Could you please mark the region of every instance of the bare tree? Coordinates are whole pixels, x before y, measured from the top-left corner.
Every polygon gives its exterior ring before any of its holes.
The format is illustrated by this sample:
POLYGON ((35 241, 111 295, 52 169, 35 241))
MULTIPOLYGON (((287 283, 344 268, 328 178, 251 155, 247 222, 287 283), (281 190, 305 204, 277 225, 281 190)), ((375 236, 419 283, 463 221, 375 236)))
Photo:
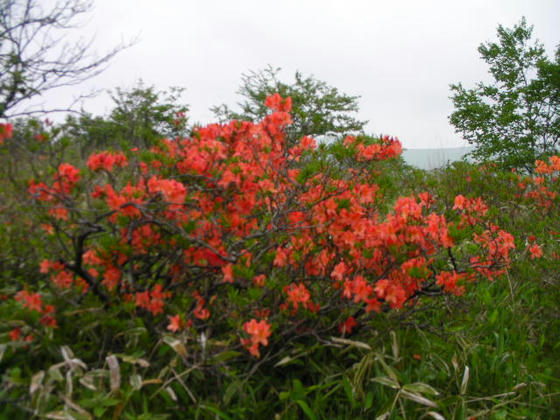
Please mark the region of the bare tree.
POLYGON ((93 3, 89 0, 0 0, 0 118, 5 118, 34 113, 45 112, 45 110, 21 110, 20 104, 47 91, 64 86, 76 85, 95 76, 104 70, 112 58, 120 51, 130 45, 120 44, 103 55, 99 56, 91 52, 92 40, 76 39, 70 41, 68 35, 71 30, 81 26, 80 18, 92 10, 93 3))

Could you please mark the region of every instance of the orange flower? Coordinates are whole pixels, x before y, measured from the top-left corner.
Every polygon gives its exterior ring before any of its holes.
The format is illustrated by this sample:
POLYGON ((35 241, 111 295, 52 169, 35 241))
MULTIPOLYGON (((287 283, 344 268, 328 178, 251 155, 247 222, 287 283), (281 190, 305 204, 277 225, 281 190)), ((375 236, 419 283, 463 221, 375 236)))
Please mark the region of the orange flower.
POLYGON ((241 341, 244 346, 249 350, 252 355, 256 357, 260 357, 259 345, 268 346, 268 338, 271 334, 270 330, 271 326, 266 320, 257 321, 256 319, 252 319, 252 320, 245 323, 243 328, 245 332, 251 336, 250 339, 242 339, 241 341))
POLYGON ((102 284, 106 286, 108 290, 110 290, 111 291, 115 289, 118 284, 121 277, 121 271, 117 268, 111 265, 112 266, 107 267, 107 268, 104 274, 102 284))
POLYGON ((1 124, 0 122, 0 145, 2 144, 4 139, 8 139, 12 137, 13 133, 13 126, 10 124, 1 124))
POLYGON ((70 288, 72 286, 73 280, 73 275, 69 272, 65 271, 61 271, 59 272, 51 275, 51 279, 56 286, 62 289, 70 288))
POLYGON ((44 274, 48 273, 51 267, 51 263, 49 260, 45 259, 40 264, 40 273, 44 274))
POLYGON ((100 169, 104 169, 109 172, 111 172, 114 166, 118 166, 123 167, 127 166, 128 162, 126 156, 121 153, 102 152, 97 154, 93 154, 88 158, 87 165, 91 171, 96 171, 100 169))
POLYGON ((288 258, 287 254, 285 250, 281 248, 278 248, 276 254, 275 258, 273 262, 273 265, 277 267, 282 267, 286 266, 288 262, 288 258))
POLYGON ((264 274, 260 274, 262 275, 258 275, 254 276, 253 280, 255 285, 258 287, 264 287, 266 279, 266 275, 264 274))
POLYGON ((21 335, 21 328, 14 328, 9 334, 10 340, 13 341, 17 341, 20 339, 21 335))
POLYGON ((304 307, 307 307, 311 296, 305 285, 302 283, 298 284, 292 283, 290 285, 285 287, 284 290, 287 295, 287 300, 289 304, 291 304, 295 312, 297 310, 300 304, 304 307))
POLYGON ((454 270, 453 273, 442 270, 436 277, 436 284, 442 286, 447 291, 457 296, 464 294, 465 288, 457 284, 459 280, 465 279, 465 274, 457 274, 454 270))
POLYGON ((30 295, 26 290, 22 290, 16 294, 15 299, 16 301, 20 302, 24 301, 22 304, 24 308, 28 308, 30 310, 34 310, 40 313, 42 312, 42 300, 40 294, 36 293, 30 295))
POLYGON ((534 243, 529 248, 529 252, 531 253, 531 257, 529 258, 534 259, 540 258, 543 256, 543 252, 541 248, 540 248, 538 244, 534 243))
POLYGON ((167 328, 169 331, 176 332, 180 329, 181 329, 182 324, 182 320, 180 315, 176 315, 171 317, 170 318, 170 322, 167 328))
POLYGON ((41 224, 41 227, 47 234, 52 235, 54 232, 54 227, 52 225, 48 224, 41 224))
MULTIPOLYGON (((203 307, 202 305, 196 305, 198 306, 194 309, 193 314, 196 317, 202 320, 208 319, 210 317, 210 313, 208 309, 203 307)), ((204 300, 201 301, 204 302, 204 300)))
POLYGON ((49 315, 44 315, 44 316, 40 318, 40 320, 41 324, 47 327, 57 328, 57 322, 55 318, 49 315))
POLYGON ((284 99, 277 93, 267 97, 265 101, 265 105, 270 108, 274 111, 285 112, 290 112, 292 106, 292 102, 291 97, 284 99))
POLYGON ((56 218, 57 219, 64 220, 68 220, 68 215, 69 213, 67 209, 63 207, 59 206, 55 207, 54 207, 49 210, 49 214, 56 218))
POLYGON ((350 316, 343 322, 339 325, 339 331, 341 335, 351 334, 353 328, 357 326, 358 324, 354 317, 350 316))
POLYGON ((222 267, 222 271, 224 275, 223 280, 224 283, 234 283, 233 264, 227 264, 226 266, 222 267))
POLYGON ((454 202, 454 206, 453 209, 458 210, 462 210, 464 207, 466 202, 466 198, 462 195, 457 195, 455 198, 454 202))
POLYGON ((342 261, 334 267, 333 271, 331 273, 331 277, 336 280, 341 281, 342 281, 348 269, 344 261, 342 261))

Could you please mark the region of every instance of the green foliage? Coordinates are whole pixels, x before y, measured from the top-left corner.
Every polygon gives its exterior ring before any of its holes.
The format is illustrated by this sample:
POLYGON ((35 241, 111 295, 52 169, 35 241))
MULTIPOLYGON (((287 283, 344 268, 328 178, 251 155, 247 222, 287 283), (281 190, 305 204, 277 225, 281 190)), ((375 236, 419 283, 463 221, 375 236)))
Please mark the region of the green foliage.
POLYGON ((15 130, 14 137, 0 148, 0 236, 2 243, 0 250, 0 288, 11 288, 24 279, 29 279, 27 284, 35 284, 38 272, 38 265, 45 251, 52 243, 47 238, 40 226, 42 221, 31 217, 33 205, 27 192, 28 184, 30 179, 48 174, 52 167, 56 167, 62 160, 71 158, 68 148, 69 143, 60 128, 35 119, 19 119, 14 122, 15 130))
POLYGON ((490 84, 478 83, 475 88, 469 89, 464 88, 461 83, 451 85, 452 99, 455 109, 449 118, 456 130, 470 143, 477 146, 471 155, 477 160, 495 162, 503 168, 519 168, 530 171, 535 160, 555 153, 559 150, 560 132, 560 47, 556 52, 556 60, 551 60, 546 55, 543 45, 538 42, 531 43, 532 29, 523 17, 519 24, 510 29, 499 26, 497 31, 498 41, 481 44, 478 50, 482 59, 489 67, 493 80, 490 84))
POLYGON ((158 91, 152 86, 145 86, 140 80, 135 87, 128 89, 117 88, 112 95, 114 106, 107 118, 85 114, 77 118, 70 116, 63 127, 65 131, 81 149, 82 156, 85 157, 94 150, 106 148, 119 149, 139 148, 146 149, 156 144, 159 139, 166 138, 184 137, 188 134, 187 119, 188 106, 179 102, 184 89, 172 87, 167 91, 158 91))
MULTIPOLYGON (((411 170, 398 159, 382 162, 359 162, 338 143, 302 154, 301 175, 308 180, 321 171, 333 178, 343 177, 345 168, 365 166, 378 181, 387 209, 398 195, 428 191, 440 204, 440 209, 451 221, 454 196, 482 197, 488 205, 492 221, 514 234, 517 248, 510 271, 503 279, 469 288, 465 297, 424 298, 419 305, 368 317, 355 313, 361 327, 345 338, 327 337, 320 341, 304 331, 296 338, 286 334, 278 344, 267 348, 265 358, 255 361, 239 346, 239 337, 229 328, 242 322, 235 313, 227 319, 228 325, 211 326, 201 320, 191 329, 174 335, 165 329, 169 320, 163 315, 153 316, 130 305, 106 306, 93 296, 74 294, 57 288, 37 269, 45 249, 61 246, 54 237, 40 229, 41 220, 20 217, 30 213, 30 204, 24 199, 28 179, 67 159, 83 166, 81 143, 75 141, 68 131, 33 120, 17 122, 14 138, 2 147, 0 250, 0 417, 164 419, 168 418, 231 419, 254 418, 364 418, 398 419, 429 418, 462 419, 471 417, 494 419, 515 418, 550 419, 560 417, 560 334, 558 303, 560 299, 558 245, 560 197, 556 196, 546 208, 523 193, 538 190, 538 185, 530 185, 526 178, 490 165, 478 166, 462 162, 432 173, 411 170), (36 312, 25 309, 11 297, 24 285, 40 293, 45 303, 57 306, 58 329, 43 327, 36 312), (544 258, 532 259, 527 247, 533 240, 543 248, 544 258), (23 336, 33 335, 33 341, 11 341, 9 333, 19 327, 23 336)), ((253 287, 247 296, 232 287, 229 291, 230 304, 243 306, 255 299, 270 299, 270 293, 253 287)), ((250 283, 254 269, 239 266, 235 274, 250 283)), ((193 303, 190 295, 174 302, 177 314, 193 303)), ((273 265, 274 251, 267 249, 265 265, 273 265)), ((272 275, 268 280, 271 288, 280 287, 281 281, 272 275)), ((458 240, 466 233, 457 227, 451 235, 458 240)), ((546 185, 558 193, 558 180, 546 185)), ((374 137, 362 139, 368 144, 376 142, 374 137)), ((118 147, 107 135, 109 146, 118 147)), ((118 179, 121 186, 129 179, 118 179)))
POLYGON ((267 96, 276 93, 285 98, 292 97, 292 113, 293 124, 287 128, 288 141, 293 144, 303 136, 338 135, 362 132, 367 121, 359 121, 354 116, 358 109, 358 101, 359 97, 347 95, 311 76, 305 76, 299 72, 294 73, 294 83, 288 84, 277 79, 280 68, 273 68, 269 66, 263 70, 242 75, 242 81, 238 94, 244 99, 239 104, 241 111, 233 111, 226 105, 217 106, 212 109, 215 114, 221 121, 235 120, 260 121, 267 113, 267 109, 264 103, 267 96))

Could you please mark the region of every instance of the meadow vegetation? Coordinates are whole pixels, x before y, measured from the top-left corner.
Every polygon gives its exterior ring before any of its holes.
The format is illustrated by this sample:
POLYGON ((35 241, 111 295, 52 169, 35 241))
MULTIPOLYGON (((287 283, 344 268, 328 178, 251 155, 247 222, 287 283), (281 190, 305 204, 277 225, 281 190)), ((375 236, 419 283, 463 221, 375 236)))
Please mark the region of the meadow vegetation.
MULTIPOLYGON (((192 128, 187 136, 164 139, 145 136, 145 142, 104 144, 105 150, 83 152, 88 136, 100 133, 90 127, 74 137, 76 120, 59 125, 26 119, 2 126, 1 318, 2 416, 55 418, 302 418, 555 418, 559 413, 559 239, 558 157, 536 163, 535 176, 502 170, 494 165, 458 163, 431 173, 408 167, 400 158, 400 142, 389 137, 349 136, 329 146, 317 146, 310 136, 288 146, 283 128, 290 123, 290 100, 273 94, 266 99, 270 111, 261 122, 232 122, 192 128)), ((183 125, 180 110, 170 124, 183 125)))
MULTIPOLYGON (((17 112, 16 105, 41 90, 25 83, 23 55, 11 57, 0 90, 0 116, 22 116, 0 124, 0 418, 95 419, 243 419, 247 418, 310 419, 551 419, 560 417, 560 158, 557 146, 557 63, 538 56, 539 81, 518 91, 545 102, 554 113, 529 117, 534 124, 546 120, 553 131, 534 133, 545 138, 546 147, 529 135, 520 140, 522 159, 501 149, 494 133, 477 139, 480 163, 458 162, 436 171, 423 171, 404 164, 399 139, 363 133, 365 122, 354 118, 358 100, 299 72, 293 85, 278 82, 274 68, 245 75, 240 93, 245 98, 238 113, 223 105, 213 109, 221 122, 204 126, 188 122, 188 106, 179 103, 180 89, 159 92, 143 85, 113 93, 114 109, 104 118, 81 113, 58 124, 17 112), (338 140, 318 145, 314 137, 332 133, 338 140)), ((481 93, 457 87, 455 123, 467 134, 487 112, 474 105, 481 93)), ((515 31, 499 30, 502 42, 527 41, 530 33, 523 20, 515 31)), ((87 5, 78 0, 57 1, 54 12, 66 11, 65 4, 87 5)), ((519 123, 506 105, 501 123, 519 123)), ((497 43, 483 50, 493 60, 500 56, 497 43)), ((91 65, 95 73, 118 49, 91 65)), ((78 69, 84 55, 77 55, 73 69, 78 69)))

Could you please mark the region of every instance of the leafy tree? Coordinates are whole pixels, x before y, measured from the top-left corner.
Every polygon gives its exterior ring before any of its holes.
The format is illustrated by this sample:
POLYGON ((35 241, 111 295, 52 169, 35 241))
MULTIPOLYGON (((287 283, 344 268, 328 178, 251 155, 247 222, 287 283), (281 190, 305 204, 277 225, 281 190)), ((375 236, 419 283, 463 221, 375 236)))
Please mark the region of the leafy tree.
POLYGON ((488 64, 493 80, 490 84, 479 82, 474 89, 465 89, 461 83, 451 85, 452 100, 456 110, 450 115, 450 121, 458 132, 470 143, 476 146, 472 154, 476 160, 491 160, 505 168, 521 168, 530 172, 534 160, 557 152, 559 146, 560 124, 560 46, 557 50, 555 60, 550 60, 546 55, 543 45, 537 41, 531 43, 532 29, 524 18, 511 29, 499 26, 497 32, 498 38, 497 42, 487 42, 480 45, 478 49, 482 59, 488 64))
POLYGON ((75 85, 95 76, 104 70, 110 59, 127 46, 121 44, 102 56, 91 55, 91 42, 81 40, 68 42, 66 36, 67 31, 79 26, 79 18, 91 11, 92 3, 88 0, 59 0, 47 3, 37 0, 0 0, 0 119, 19 115, 46 112, 45 110, 26 111, 16 110, 21 103, 46 91, 63 86, 75 85))
POLYGON ((184 89, 173 87, 159 92, 152 86, 145 86, 141 80, 131 89, 118 88, 110 95, 115 105, 107 118, 89 115, 82 115, 78 118, 69 117, 66 124, 66 130, 71 137, 78 140, 82 147, 82 154, 91 152, 95 148, 106 147, 128 148, 132 147, 149 148, 158 140, 166 137, 173 138, 179 136, 185 137, 188 133, 186 112, 189 110, 187 105, 180 103, 180 98, 184 89))
POLYGON ((141 80, 137 86, 128 91, 117 88, 112 96, 115 106, 110 116, 111 121, 119 125, 122 131, 122 136, 138 146, 143 145, 147 147, 157 140, 163 137, 175 137, 181 135, 185 135, 187 106, 178 102, 184 90, 183 88, 173 87, 163 91, 156 91, 154 87, 145 87, 141 80))
POLYGON ((251 121, 255 122, 264 118, 268 112, 264 103, 267 96, 278 92, 283 97, 292 97, 292 115, 293 123, 287 130, 288 143, 293 144, 304 135, 312 136, 357 133, 361 133, 367 121, 361 121, 355 118, 355 114, 358 110, 358 96, 350 96, 340 92, 336 88, 316 79, 312 76, 305 76, 299 72, 295 72, 295 80, 291 85, 278 80, 278 74, 281 69, 270 66, 260 71, 251 71, 247 74, 243 74, 240 88, 237 93, 243 97, 243 101, 239 103, 241 111, 233 111, 226 105, 217 106, 211 109, 222 122, 233 119, 251 121))

